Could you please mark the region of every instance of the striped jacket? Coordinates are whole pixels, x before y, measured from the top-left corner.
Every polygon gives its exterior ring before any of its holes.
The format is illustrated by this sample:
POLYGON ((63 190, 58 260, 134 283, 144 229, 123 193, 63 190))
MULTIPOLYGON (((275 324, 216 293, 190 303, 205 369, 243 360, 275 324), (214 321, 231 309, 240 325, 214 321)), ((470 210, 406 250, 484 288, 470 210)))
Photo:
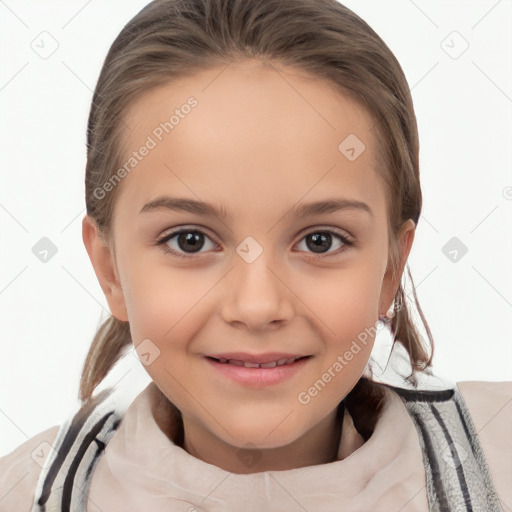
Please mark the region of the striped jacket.
MULTIPOLYGON (((457 387, 440 390, 413 390, 383 384, 403 398, 407 410, 415 425, 423 455, 429 510, 435 512, 469 511, 503 512, 481 447, 467 408, 457 387)), ((106 445, 122 422, 126 407, 114 406, 112 387, 102 392, 61 425, 51 452, 38 480, 31 512, 85 512, 94 468, 104 452, 106 445)))

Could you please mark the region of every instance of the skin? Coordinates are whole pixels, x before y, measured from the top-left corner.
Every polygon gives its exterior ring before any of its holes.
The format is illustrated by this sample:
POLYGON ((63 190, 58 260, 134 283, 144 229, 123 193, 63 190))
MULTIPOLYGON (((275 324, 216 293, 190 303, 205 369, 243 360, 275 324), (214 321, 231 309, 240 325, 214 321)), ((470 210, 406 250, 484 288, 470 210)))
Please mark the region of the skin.
POLYGON ((386 191, 376 170, 377 154, 372 119, 355 100, 325 82, 279 65, 267 66, 257 61, 245 61, 220 69, 204 71, 143 94, 124 114, 128 127, 123 143, 127 156, 142 145, 151 131, 193 95, 199 103, 120 183, 114 211, 114 236, 108 245, 100 236, 91 217, 83 218, 83 240, 113 316, 129 323, 135 347, 148 338, 161 352, 145 369, 163 393, 182 411, 185 434, 184 449, 194 456, 236 474, 289 469, 331 462, 337 449, 335 416, 337 404, 356 384, 368 360, 374 341, 372 336, 323 389, 306 404, 298 402, 298 393, 306 391, 346 352, 360 333, 376 325, 379 314, 385 314, 391 305, 414 239, 414 222, 408 219, 399 236, 400 260, 398 273, 392 275, 388 253, 386 191), (252 389, 226 379, 205 360, 204 355, 231 351, 258 353, 274 351, 312 355, 299 373, 276 385, 252 389), (234 213, 231 219, 167 210, 138 214, 145 203, 163 194, 211 202, 234 213), (373 214, 354 209, 317 214, 302 219, 286 214, 295 205, 341 196, 366 202, 373 214), (167 253, 154 242, 181 227, 198 228, 206 232, 197 254, 175 237, 166 244, 189 259, 182 259, 167 253), (314 252, 311 235, 327 229, 350 235, 355 245, 346 245, 334 235, 321 252, 314 252), (367 146, 353 162, 338 150, 339 144, 352 132, 367 146), (235 250, 250 235, 264 251, 249 264, 235 250), (241 448, 255 455, 258 462, 250 466, 239 457, 241 448))

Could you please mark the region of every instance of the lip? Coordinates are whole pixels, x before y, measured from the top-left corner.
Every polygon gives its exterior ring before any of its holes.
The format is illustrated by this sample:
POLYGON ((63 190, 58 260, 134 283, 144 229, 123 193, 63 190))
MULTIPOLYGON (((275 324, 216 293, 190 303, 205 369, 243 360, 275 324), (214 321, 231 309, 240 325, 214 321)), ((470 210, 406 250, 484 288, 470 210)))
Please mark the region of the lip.
MULTIPOLYGON (((217 372, 225 378, 248 387, 260 389, 259 388, 276 385, 283 382, 298 373, 308 362, 313 356, 297 356, 302 358, 291 363, 269 368, 254 368, 242 366, 237 366, 227 363, 222 363, 214 359, 215 356, 208 356, 204 358, 217 372)), ((275 354, 267 362, 276 361, 275 354)), ((257 359, 251 362, 266 362, 257 359)), ((235 357, 225 358, 226 359, 236 359, 235 357)), ((237 359, 250 362, 243 358, 237 359)), ((238 354, 239 358, 242 355, 238 354)))
POLYGON ((281 353, 275 352, 258 354, 254 354, 238 352, 227 352, 229 353, 207 354, 207 357, 212 357, 216 359, 229 359, 238 360, 246 362, 257 363, 267 363, 278 360, 283 359, 289 359, 303 357, 307 355, 305 354, 281 353))

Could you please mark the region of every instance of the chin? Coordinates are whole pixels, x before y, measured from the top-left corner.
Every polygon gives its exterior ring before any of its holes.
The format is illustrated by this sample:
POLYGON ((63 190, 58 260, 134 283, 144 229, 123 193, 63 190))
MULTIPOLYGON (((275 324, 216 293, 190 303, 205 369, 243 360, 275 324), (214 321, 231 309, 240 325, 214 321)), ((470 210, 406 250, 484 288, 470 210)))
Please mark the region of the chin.
POLYGON ((222 432, 222 437, 226 443, 241 449, 273 449, 282 447, 292 443, 305 433, 303 426, 295 429, 289 425, 286 427, 279 427, 279 421, 275 422, 267 422, 263 423, 260 421, 249 424, 236 425, 231 423, 229 429, 230 435, 226 436, 226 432, 222 432))

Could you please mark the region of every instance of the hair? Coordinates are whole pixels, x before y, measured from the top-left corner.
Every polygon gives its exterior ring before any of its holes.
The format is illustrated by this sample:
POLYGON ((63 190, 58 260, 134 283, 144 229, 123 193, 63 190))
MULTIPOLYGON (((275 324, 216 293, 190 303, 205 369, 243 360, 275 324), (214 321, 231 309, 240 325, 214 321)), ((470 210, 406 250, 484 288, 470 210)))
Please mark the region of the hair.
MULTIPOLYGON (((381 156, 377 170, 386 187, 389 251, 392 272, 397 273, 399 261, 398 233, 404 222, 411 218, 417 226, 422 206, 422 197, 419 176, 419 145, 417 124, 409 87, 401 66, 389 48, 368 24, 348 8, 334 0, 156 0, 150 3, 126 24, 113 43, 104 61, 94 93, 87 128, 87 155, 85 189, 87 214, 94 219, 100 234, 112 246, 112 213, 122 182, 101 198, 94 192, 110 180, 123 161, 123 115, 132 102, 152 89, 203 70, 224 67, 234 62, 256 59, 263 64, 276 63, 328 82, 341 92, 355 98, 370 116, 376 127, 377 150, 381 156)), ((85 360, 80 381, 79 398, 83 403, 90 399, 95 389, 132 345, 129 324, 110 316, 97 331, 85 360)), ((402 281, 395 296, 393 316, 389 326, 394 341, 403 345, 409 356, 413 375, 432 365, 433 339, 417 298, 410 271, 407 267, 416 306, 430 342, 425 343, 410 315, 402 281)), ((354 422, 366 439, 372 431, 371 410, 379 410, 383 397, 366 377, 362 377, 346 397, 346 403, 364 421, 354 422)))

